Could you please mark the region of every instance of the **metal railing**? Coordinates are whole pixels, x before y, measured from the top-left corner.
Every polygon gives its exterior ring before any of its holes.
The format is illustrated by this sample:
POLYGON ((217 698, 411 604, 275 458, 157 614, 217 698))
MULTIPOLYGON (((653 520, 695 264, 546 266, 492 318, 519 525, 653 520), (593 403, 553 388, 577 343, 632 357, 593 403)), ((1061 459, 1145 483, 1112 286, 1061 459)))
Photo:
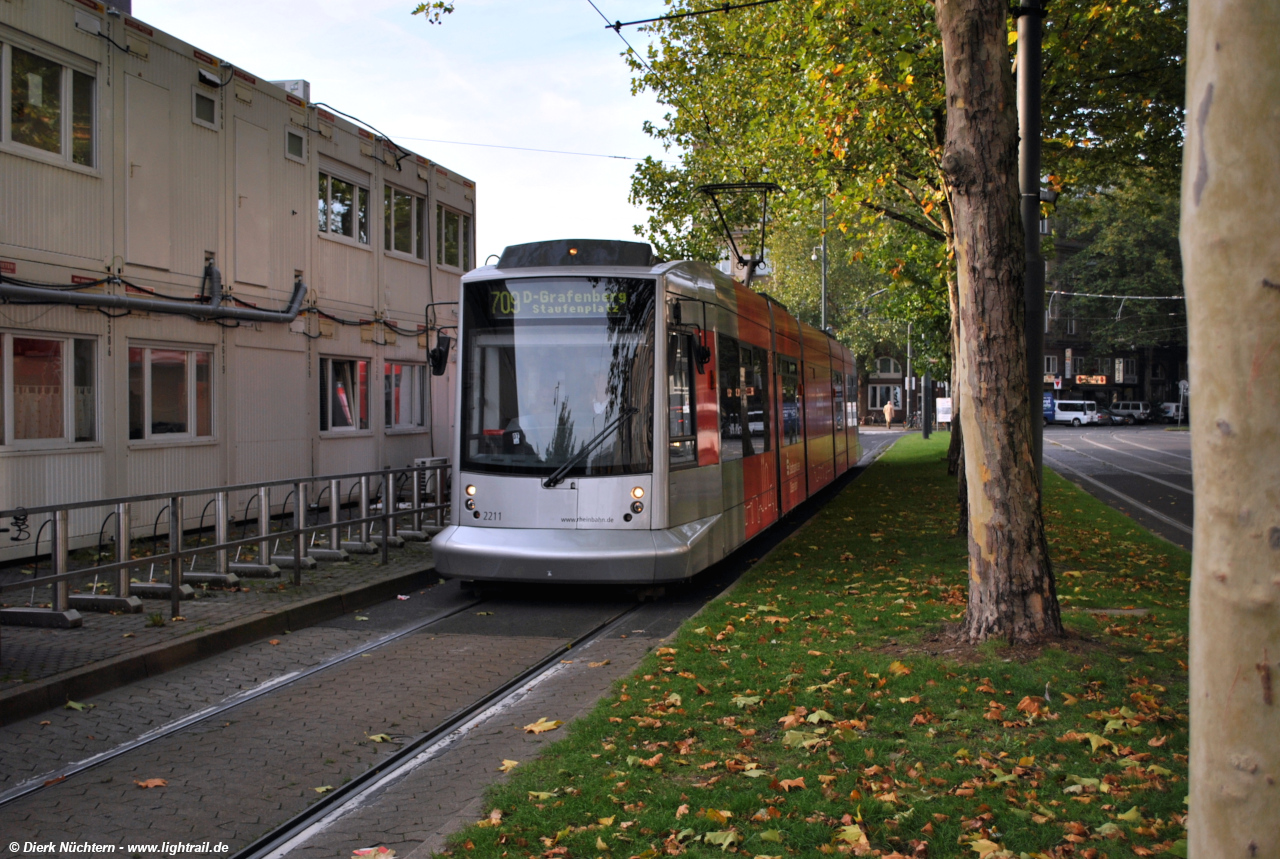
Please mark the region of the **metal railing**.
POLYGON ((230 552, 256 546, 258 566, 272 568, 272 542, 291 541, 292 584, 301 585, 304 559, 333 560, 348 548, 361 553, 375 553, 380 542, 381 564, 389 563, 388 550, 401 534, 424 541, 447 521, 449 464, 439 463, 312 477, 293 478, 177 492, 158 493, 0 511, 0 521, 7 520, 21 532, 36 533, 35 555, 38 562, 40 533, 47 525, 50 529, 51 574, 0 584, 0 593, 49 586, 53 589, 49 611, 65 614, 71 607, 71 582, 93 578, 95 582, 107 575, 119 600, 129 599, 134 568, 168 566, 171 615, 179 617, 185 561, 190 559, 193 577, 196 557, 212 557, 215 575, 231 573, 237 565, 230 552), (110 508, 99 530, 99 549, 107 523, 114 518, 115 561, 103 564, 100 550, 94 552, 92 565, 71 569, 70 522, 71 512, 110 508), (147 539, 134 533, 134 513, 147 502, 164 502, 151 528, 152 553, 133 558, 134 542, 147 539), (242 533, 249 527, 248 508, 257 500, 256 534, 233 538, 232 498, 247 497, 242 533), (212 541, 204 541, 204 518, 210 504, 215 507, 212 541), (183 513, 207 497, 195 529, 183 513), (272 510, 272 488, 290 488, 274 516, 272 510), (160 551, 160 519, 167 513, 165 552, 160 551), (272 531, 272 519, 291 520, 288 527, 272 531), (313 488, 318 486, 315 505, 307 502, 313 488), (186 534, 194 533, 195 545, 186 545, 186 534), (316 538, 325 537, 326 547, 316 547, 316 538), (343 529, 356 540, 342 541, 343 529), (308 525, 310 512, 314 512, 316 521, 308 525), (319 504, 327 492, 328 504, 319 504))

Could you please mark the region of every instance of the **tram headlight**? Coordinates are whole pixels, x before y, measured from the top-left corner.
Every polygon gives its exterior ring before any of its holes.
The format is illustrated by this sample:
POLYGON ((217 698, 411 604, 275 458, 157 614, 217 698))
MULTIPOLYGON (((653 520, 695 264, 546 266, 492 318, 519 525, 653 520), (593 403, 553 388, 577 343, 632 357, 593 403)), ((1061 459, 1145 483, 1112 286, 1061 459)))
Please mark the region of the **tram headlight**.
POLYGON ((465 494, 468 496, 475 496, 477 491, 475 485, 467 485, 465 488, 465 494))
POLYGON ((631 491, 631 496, 635 499, 642 499, 645 493, 644 488, 640 486, 635 486, 631 491))
POLYGON ((639 514, 643 511, 644 507, 643 503, 638 500, 633 502, 630 506, 631 511, 635 514, 639 514))
POLYGON ((476 506, 474 500, 469 498, 465 501, 464 505, 467 510, 474 510, 476 506))

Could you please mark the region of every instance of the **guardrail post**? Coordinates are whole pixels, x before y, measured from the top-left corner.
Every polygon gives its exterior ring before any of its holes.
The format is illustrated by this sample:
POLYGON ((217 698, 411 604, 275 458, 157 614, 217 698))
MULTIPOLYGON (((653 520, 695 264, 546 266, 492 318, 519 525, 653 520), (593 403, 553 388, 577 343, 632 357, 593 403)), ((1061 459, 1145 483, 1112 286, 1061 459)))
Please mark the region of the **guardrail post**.
POLYGON ((183 519, 182 504, 183 500, 181 496, 172 496, 169 503, 170 512, 169 535, 169 551, 172 556, 170 560, 170 586, 171 618, 180 616, 180 605, 182 594, 182 560, 178 553, 182 551, 182 529, 183 519))
POLYGON ((306 526, 307 496, 305 483, 300 481, 295 486, 295 510, 294 559, 294 578, 293 582, 295 586, 301 585, 302 569, 303 542, 305 538, 304 530, 306 526))
MULTIPOLYGON (((360 492, 359 509, 361 520, 368 520, 370 510, 369 479, 368 473, 359 478, 359 488, 360 492)), ((367 545, 370 541, 370 522, 362 521, 360 525, 360 542, 367 545)))
POLYGON ((383 515, 381 549, 381 558, 380 563, 384 566, 389 563, 389 545, 393 536, 390 532, 392 515, 392 500, 390 496, 392 483, 390 472, 385 472, 382 479, 382 501, 383 515))
POLYGON ((385 495, 388 503, 391 505, 391 516, 389 522, 389 536, 394 537, 398 534, 398 528, 396 520, 396 514, 398 511, 398 487, 394 478, 394 472, 389 472, 384 479, 384 485, 386 489, 385 495))
MULTIPOLYGON (((117 547, 116 558, 118 562, 125 562, 130 560, 131 554, 131 504, 127 502, 118 503, 116 508, 117 526, 117 547)), ((118 570, 117 575, 117 596, 126 599, 130 596, 131 568, 125 567, 118 570)))
POLYGON ((260 538, 258 562, 263 565, 268 565, 272 563, 269 543, 270 527, 270 486, 261 486, 258 491, 259 513, 258 521, 260 538))
POLYGON ((421 511, 422 503, 422 482, 425 478, 425 469, 414 468, 411 472, 412 486, 412 500, 413 514, 411 519, 414 532, 422 533, 423 528, 423 520, 421 511))
POLYGON ((330 485, 329 520, 331 525, 329 536, 329 547, 332 551, 341 549, 341 542, 339 528, 341 483, 340 479, 331 479, 330 485))
MULTIPOLYGON (((53 514, 51 551, 53 574, 57 575, 68 572, 69 529, 68 520, 68 510, 60 509, 53 514)), ((67 612, 70 608, 70 583, 64 580, 52 584, 52 609, 56 612, 67 612)))
MULTIPOLYGON (((215 497, 216 518, 215 527, 215 542, 222 547, 229 539, 229 499, 227 491, 218 491, 215 497)), ((216 572, 224 575, 229 573, 228 558, 228 550, 224 546, 216 551, 216 572)))

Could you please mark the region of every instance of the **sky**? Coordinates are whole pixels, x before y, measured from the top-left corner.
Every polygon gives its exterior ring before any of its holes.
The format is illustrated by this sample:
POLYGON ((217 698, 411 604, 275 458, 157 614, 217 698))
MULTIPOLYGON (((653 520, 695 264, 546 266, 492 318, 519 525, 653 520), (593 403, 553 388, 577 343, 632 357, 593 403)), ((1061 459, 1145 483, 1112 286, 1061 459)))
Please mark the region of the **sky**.
MULTIPOLYGON (((371 124, 400 144, 477 182, 477 263, 511 244, 554 238, 637 239, 632 226, 644 222, 645 210, 629 205, 630 175, 638 158, 665 154, 641 129, 645 120, 659 121, 664 111, 649 93, 632 96, 624 44, 586 0, 455 0, 456 11, 436 26, 410 14, 416 0, 222 0, 216 3, 193 3, 188 0, 133 0, 134 16, 264 79, 308 79, 313 101, 326 102, 371 124), (622 156, 626 159, 543 153, 434 142, 427 139, 622 156)), ((664 14, 663 0, 594 0, 609 20, 631 20, 664 14)), ((644 37, 633 28, 624 28, 623 35, 641 51, 644 37)))

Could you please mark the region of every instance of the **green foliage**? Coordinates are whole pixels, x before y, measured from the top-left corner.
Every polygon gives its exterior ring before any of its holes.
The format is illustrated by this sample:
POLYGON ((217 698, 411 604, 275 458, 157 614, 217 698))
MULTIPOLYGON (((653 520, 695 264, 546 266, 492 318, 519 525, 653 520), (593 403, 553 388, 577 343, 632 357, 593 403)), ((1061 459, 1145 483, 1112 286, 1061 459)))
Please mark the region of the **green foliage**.
MULTIPOLYGON (((1178 190, 1168 188, 1152 170, 1132 173, 1113 185, 1069 198, 1057 206, 1057 240, 1068 252, 1078 247, 1052 272, 1057 288, 1065 292, 1142 296, 1182 295, 1182 261, 1178 236, 1180 213, 1178 190)), ((1068 298, 1056 296, 1063 309, 1059 315, 1072 314, 1087 327, 1093 345, 1104 352, 1135 347, 1186 344, 1186 312, 1184 300, 1158 301, 1137 300, 1121 302, 1115 299, 1068 298)))
POLYGON ((490 791, 488 820, 457 835, 455 855, 498 858, 502 855, 639 856, 716 857, 732 845, 747 856, 812 856, 848 848, 857 856, 1063 857, 1067 845, 1113 856, 1178 851, 1186 818, 1187 728, 1186 631, 1190 557, 1049 471, 1045 473, 1045 512, 1050 549, 1062 574, 1062 601, 1075 637, 1038 648, 1012 648, 998 641, 967 649, 944 634, 966 607, 966 550, 953 536, 952 487, 943 462, 947 436, 927 440, 905 438, 827 507, 654 652, 586 717, 568 727, 569 736, 490 791), (1103 608, 1123 612, 1137 605, 1149 614, 1091 614, 1078 609, 1103 608))
POLYGON ((431 0, 431 2, 420 2, 412 11, 412 15, 423 15, 429 24, 442 24, 442 17, 454 11, 454 3, 447 0, 431 0))
MULTIPOLYGON (((812 231, 817 200, 830 198, 832 231, 853 239, 867 274, 895 292, 920 291, 920 300, 881 306, 902 325, 925 308, 947 303, 944 287, 952 265, 946 255, 952 232, 946 185, 940 168, 946 119, 941 45, 931 0, 816 0, 804 3, 782 3, 655 24, 656 43, 645 62, 630 54, 635 90, 648 89, 671 108, 661 121, 644 129, 668 148, 675 161, 646 160, 633 173, 632 202, 648 207, 650 216, 640 231, 666 255, 716 259, 720 244, 713 220, 693 197, 693 187, 706 182, 773 181, 784 187, 770 229, 779 237, 789 228, 812 231)), ((1186 0, 1125 0, 1106 4, 1090 0, 1065 0, 1051 4, 1045 24, 1044 171, 1057 189, 1110 183, 1122 171, 1144 166, 1163 183, 1176 185, 1181 149, 1186 0)), ((697 6, 674 0, 671 12, 697 6)), ((865 336, 842 331, 849 343, 865 336)), ((1015 22, 1010 18, 1012 60, 1015 22)))

